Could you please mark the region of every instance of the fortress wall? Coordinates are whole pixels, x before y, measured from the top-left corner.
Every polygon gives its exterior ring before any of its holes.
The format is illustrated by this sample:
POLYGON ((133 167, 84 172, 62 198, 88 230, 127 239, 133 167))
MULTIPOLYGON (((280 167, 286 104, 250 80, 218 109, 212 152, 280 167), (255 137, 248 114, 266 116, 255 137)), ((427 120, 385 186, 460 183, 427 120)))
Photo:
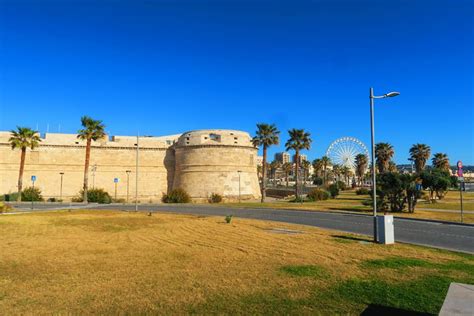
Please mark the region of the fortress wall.
POLYGON ((242 199, 253 199, 261 197, 256 170, 257 162, 257 150, 250 144, 250 137, 246 132, 221 130, 205 130, 184 133, 179 139, 175 148, 175 158, 176 166, 173 187, 185 189, 194 199, 207 198, 213 193, 218 193, 229 199, 237 199, 239 195, 239 170, 240 172, 240 190, 242 199))
MULTIPOLYGON (((183 188, 196 200, 206 199, 213 193, 218 193, 229 199, 237 199, 239 194, 239 169, 241 198, 260 198, 260 190, 257 175, 257 149, 253 147, 249 133, 229 130, 202 130, 188 132, 181 135, 174 135, 159 137, 140 137, 139 174, 138 199, 142 202, 156 202, 161 200, 162 194, 167 192, 172 188, 183 188)), ((31 186, 31 176, 35 175, 37 179, 35 186, 40 188, 45 199, 52 197, 59 198, 60 192, 60 172, 64 172, 63 181, 63 200, 68 201, 82 190, 86 143, 73 134, 46 134, 38 148, 27 151, 23 181, 23 188, 31 186)), ((114 178, 120 178, 117 188, 117 197, 126 199, 127 189, 127 170, 131 170, 129 178, 129 202, 134 201, 135 189, 136 136, 107 136, 92 143, 89 173, 89 187, 103 188, 113 196, 115 191, 114 178), (97 166, 94 177, 93 165, 97 166)), ((12 150, 8 142, 10 132, 0 132, 0 194, 16 193, 21 151, 18 149, 12 150)))
MULTIPOLYGON (((33 150, 27 150, 23 183, 24 188, 31 186, 31 176, 36 174, 37 180, 34 185, 41 189, 45 198, 54 197, 59 199, 60 189, 60 172, 64 172, 63 181, 63 200, 69 200, 82 189, 85 154, 85 142, 76 139, 76 135, 58 134, 47 134, 40 146, 33 150)), ((89 187, 103 188, 113 196, 115 189, 114 178, 120 179, 117 185, 117 197, 126 199, 127 189, 127 177, 126 170, 131 170, 129 187, 130 201, 134 200, 135 194, 135 179, 136 137, 131 137, 125 141, 110 141, 104 140, 92 143, 89 177, 89 187), (95 176, 92 167, 97 164, 95 176)), ((139 194, 138 199, 143 202, 160 200, 163 192, 167 192, 172 183, 174 172, 174 153, 167 145, 164 139, 140 138, 139 165, 139 194), (156 147, 144 147, 153 145, 156 147)), ((12 151, 5 134, 9 137, 9 133, 1 133, 0 138, 0 194, 16 192, 21 152, 18 148, 12 151)))

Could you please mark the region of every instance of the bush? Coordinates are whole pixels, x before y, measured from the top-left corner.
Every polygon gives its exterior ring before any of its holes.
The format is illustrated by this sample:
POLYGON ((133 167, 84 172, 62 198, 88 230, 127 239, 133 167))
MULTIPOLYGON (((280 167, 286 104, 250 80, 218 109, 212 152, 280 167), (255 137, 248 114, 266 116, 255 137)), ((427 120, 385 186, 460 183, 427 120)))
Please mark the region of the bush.
POLYGON ((222 202, 222 198, 223 199, 221 195, 216 193, 212 193, 209 199, 209 203, 218 203, 222 202))
POLYGON ((336 198, 339 194, 339 185, 335 184, 331 184, 328 188, 328 190, 332 198, 336 198))
POLYGON ((40 189, 36 187, 26 187, 22 192, 22 201, 43 201, 43 200, 40 189))
POLYGON ((366 188, 359 188, 356 192, 355 191, 356 195, 369 195, 370 191, 366 188))
POLYGON ((233 215, 227 215, 225 218, 226 223, 231 223, 233 215))
POLYGON ((313 179, 313 183, 314 185, 318 185, 318 186, 323 184, 323 179, 320 177, 314 177, 313 179))
POLYGON ((164 194, 162 198, 162 202, 165 203, 188 203, 192 200, 191 199, 188 193, 184 190, 180 188, 178 188, 171 191, 167 194, 164 194))
POLYGON ((49 202, 56 202, 57 201, 55 197, 52 197, 47 200, 49 202))
POLYGON ((18 193, 16 192, 12 193, 5 194, 3 195, 3 199, 2 199, 3 201, 12 202, 17 201, 18 195, 18 193))
POLYGON ((337 181, 337 185, 339 190, 343 191, 346 190, 347 187, 345 182, 341 181, 337 181))
POLYGON ((307 199, 310 201, 317 201, 326 200, 329 198, 330 194, 330 193, 325 190, 319 189, 314 189, 307 194, 307 199))
POLYGON ((0 214, 6 212, 10 211, 12 209, 11 206, 8 205, 2 202, 0 202, 0 214))
MULTIPOLYGON (((88 202, 103 204, 110 204, 112 201, 112 199, 108 192, 107 193, 104 189, 96 188, 92 188, 87 191, 87 196, 88 202)), ((83 202, 83 190, 81 190, 78 195, 78 196, 72 199, 73 202, 83 202)))
POLYGON ((299 197, 297 198, 295 197, 293 198, 288 202, 293 203, 303 203, 304 201, 305 200, 301 197, 299 197))

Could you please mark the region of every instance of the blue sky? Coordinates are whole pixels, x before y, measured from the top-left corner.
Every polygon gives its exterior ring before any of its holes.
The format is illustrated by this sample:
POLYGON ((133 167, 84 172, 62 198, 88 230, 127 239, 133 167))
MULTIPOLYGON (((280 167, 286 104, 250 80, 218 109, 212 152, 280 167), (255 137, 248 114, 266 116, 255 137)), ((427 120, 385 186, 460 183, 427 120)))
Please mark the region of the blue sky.
MULTIPOLYGON (((313 144, 308 156, 313 159, 323 155, 332 140, 344 136, 355 136, 370 145, 368 87, 373 86, 377 95, 393 90, 400 91, 400 97, 376 101, 376 140, 393 143, 396 163, 407 163, 409 146, 418 142, 430 144, 433 152, 446 152, 453 163, 460 159, 466 164, 474 164, 473 99, 474 1, 192 1, 73 1, 0 1, 0 130, 8 130, 20 125, 52 132, 76 132, 80 127, 80 116, 86 114, 104 121, 110 134, 121 135, 167 135, 194 129, 215 128, 241 129, 254 134, 256 122, 274 123, 281 129, 283 145, 289 128, 304 128, 312 134, 313 144)), ((271 153, 282 150, 283 146, 272 148, 271 153)))

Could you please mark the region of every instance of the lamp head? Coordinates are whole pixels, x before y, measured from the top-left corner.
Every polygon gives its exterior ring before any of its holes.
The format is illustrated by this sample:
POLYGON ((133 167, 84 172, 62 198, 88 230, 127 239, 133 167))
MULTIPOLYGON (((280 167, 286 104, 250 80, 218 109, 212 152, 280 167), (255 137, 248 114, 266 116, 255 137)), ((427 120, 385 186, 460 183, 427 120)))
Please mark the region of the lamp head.
POLYGON ((397 92, 390 92, 386 94, 385 93, 385 97, 394 97, 399 95, 401 93, 397 92))

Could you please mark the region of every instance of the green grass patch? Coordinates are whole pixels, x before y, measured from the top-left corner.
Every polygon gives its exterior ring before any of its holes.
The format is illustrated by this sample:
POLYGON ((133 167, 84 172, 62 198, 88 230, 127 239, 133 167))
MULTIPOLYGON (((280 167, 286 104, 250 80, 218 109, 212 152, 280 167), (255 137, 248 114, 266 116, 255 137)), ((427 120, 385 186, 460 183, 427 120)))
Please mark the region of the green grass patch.
POLYGON ((289 275, 299 277, 321 277, 327 275, 327 273, 325 269, 319 266, 315 265, 290 265, 286 266, 282 266, 281 271, 289 275))
POLYGON ((433 262, 425 260, 412 258, 396 257, 391 257, 383 259, 377 259, 367 260, 362 264, 364 268, 384 268, 401 270, 412 267, 421 267, 431 269, 436 269, 441 272, 446 271, 451 271, 465 273, 468 275, 474 276, 474 261, 469 262, 463 261, 433 262))
POLYGON ((412 312, 437 314, 441 307, 452 279, 445 276, 435 276, 432 275, 406 282, 391 284, 382 280, 369 280, 353 279, 346 281, 339 285, 334 289, 336 298, 351 301, 355 303, 362 303, 371 306, 391 307, 400 310, 401 313, 406 312, 412 312))
POLYGON ((402 269, 410 267, 419 267, 436 268, 437 264, 432 263, 428 261, 419 259, 412 258, 396 257, 388 257, 390 258, 366 260, 362 265, 367 268, 383 268, 398 269, 402 269))

